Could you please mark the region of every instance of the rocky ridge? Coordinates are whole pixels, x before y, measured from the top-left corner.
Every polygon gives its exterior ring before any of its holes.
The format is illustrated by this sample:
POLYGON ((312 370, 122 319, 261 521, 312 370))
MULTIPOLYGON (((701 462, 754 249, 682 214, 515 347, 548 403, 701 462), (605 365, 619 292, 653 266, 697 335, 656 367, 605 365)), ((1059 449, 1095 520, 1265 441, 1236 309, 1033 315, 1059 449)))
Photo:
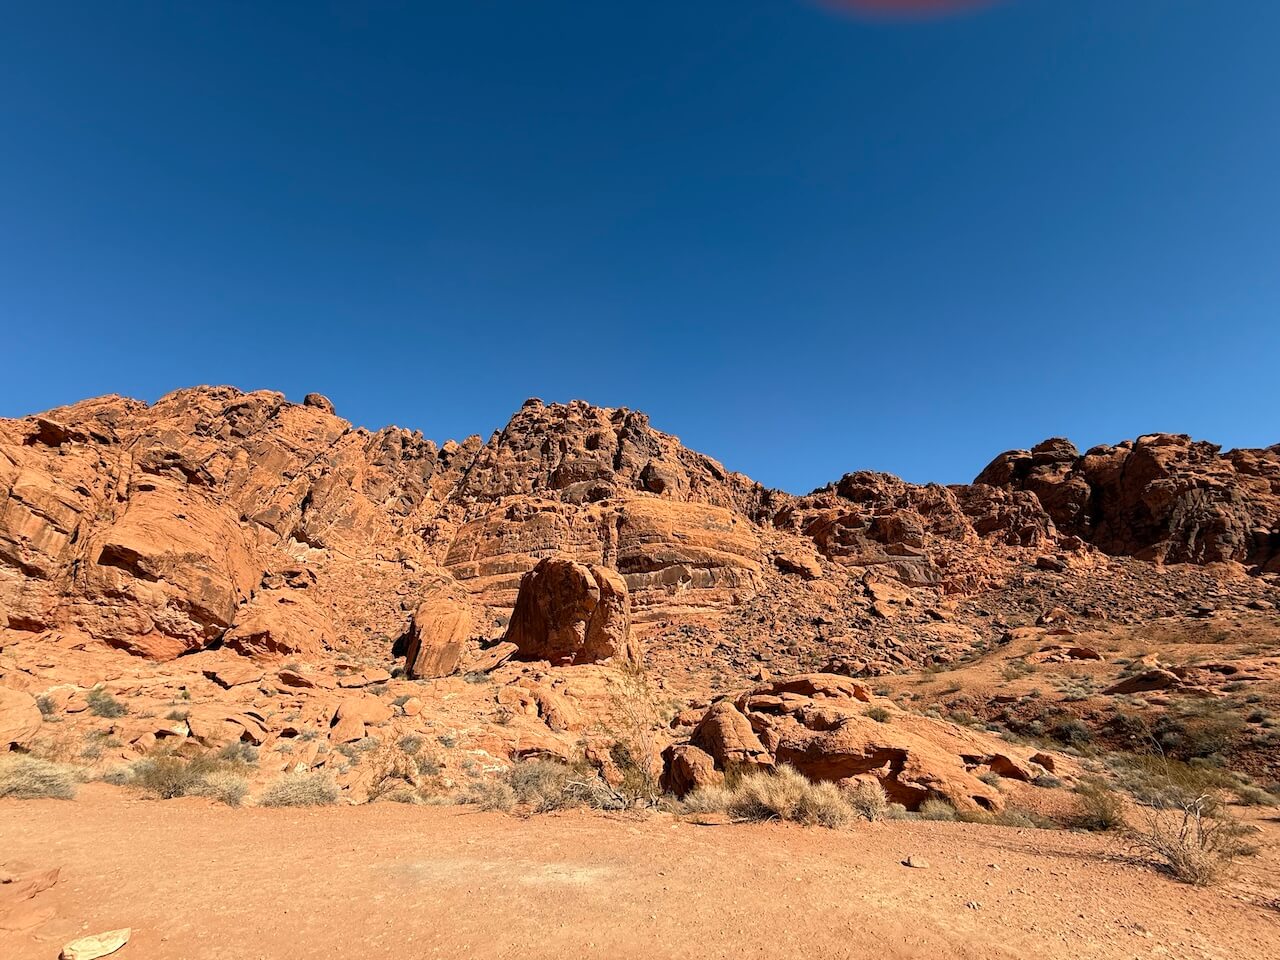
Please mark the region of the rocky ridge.
POLYGON ((798 587, 827 619, 854 621, 864 612, 884 620, 916 590, 928 599, 974 596, 1028 570, 1090 569, 1111 556, 1173 562, 1241 564, 1256 573, 1276 573, 1280 555, 1280 447, 1229 452, 1182 437, 1159 435, 1079 454, 1061 439, 1001 455, 969 486, 911 485, 885 474, 858 472, 803 498, 768 490, 651 428, 643 413, 531 401, 486 442, 477 437, 438 446, 415 431, 354 429, 318 394, 297 405, 278 394, 219 387, 177 391, 154 404, 108 396, 0 425, 0 619, 10 632, 68 631, 161 660, 225 641, 247 652, 305 653, 336 644, 370 649, 403 633, 421 601, 443 593, 468 606, 483 637, 513 608, 520 578, 545 556, 563 556, 615 570, 624 579, 637 623, 706 616, 720 622, 754 598, 798 587), (261 622, 283 605, 291 612, 273 633, 261 622))
POLYGON ((716 781, 745 742, 752 765, 791 764, 816 779, 874 778, 904 806, 937 794, 958 807, 998 808, 1001 799, 980 776, 1025 782, 1037 776, 1032 760, 987 735, 880 705, 894 721, 868 719, 869 687, 848 678, 886 677, 975 659, 1032 636, 1053 650, 1058 637, 1156 620, 1272 611, 1277 601, 1280 449, 1230 452, 1163 434, 1079 455, 1063 440, 1000 455, 970 486, 912 485, 885 474, 858 471, 803 497, 766 489, 653 429, 641 413, 531 400, 494 436, 438 445, 414 431, 353 428, 318 394, 294 405, 278 394, 209 387, 178 391, 151 405, 111 396, 0 424, 0 725, 7 747, 26 750, 53 731, 90 738, 97 762, 127 762, 158 750, 190 754, 240 743, 259 749, 263 771, 334 770, 353 801, 377 794, 382 766, 358 762, 368 746, 426 737, 458 750, 431 762, 455 778, 530 756, 591 757, 608 769, 610 732, 627 719, 633 680, 620 666, 645 664, 654 716, 675 718, 651 735, 684 788, 716 781), (123 714, 99 710, 102 699, 128 705, 123 714))

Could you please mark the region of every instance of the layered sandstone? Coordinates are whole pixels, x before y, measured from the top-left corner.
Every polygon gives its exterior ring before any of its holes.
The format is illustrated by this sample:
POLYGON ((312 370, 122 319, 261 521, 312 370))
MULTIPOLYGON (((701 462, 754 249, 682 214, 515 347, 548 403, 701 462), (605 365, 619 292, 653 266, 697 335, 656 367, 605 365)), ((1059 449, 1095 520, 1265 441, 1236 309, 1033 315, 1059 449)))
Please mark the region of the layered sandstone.
POLYGON ((875 674, 978 641, 980 628, 952 623, 947 604, 1029 581, 1032 572, 1116 577, 1105 556, 1203 564, 1237 561, 1256 573, 1277 572, 1280 561, 1280 448, 1232 451, 1161 434, 1080 454, 1064 440, 1002 455, 969 486, 912 485, 885 474, 859 472, 801 498, 770 491, 654 429, 640 412, 531 400, 494 436, 437 444, 414 430, 354 428, 319 394, 295 405, 278 393, 205 387, 176 391, 153 404, 109 396, 0 424, 0 630, 26 635, 53 631, 160 660, 223 644, 257 658, 303 656, 334 650, 384 656, 398 638, 416 641, 410 671, 425 676, 450 672, 503 637, 523 577, 545 558, 557 557, 615 572, 624 586, 635 632, 756 650, 781 642, 800 667, 810 623, 813 642, 875 674), (465 612, 469 625, 429 605, 438 596, 465 612))

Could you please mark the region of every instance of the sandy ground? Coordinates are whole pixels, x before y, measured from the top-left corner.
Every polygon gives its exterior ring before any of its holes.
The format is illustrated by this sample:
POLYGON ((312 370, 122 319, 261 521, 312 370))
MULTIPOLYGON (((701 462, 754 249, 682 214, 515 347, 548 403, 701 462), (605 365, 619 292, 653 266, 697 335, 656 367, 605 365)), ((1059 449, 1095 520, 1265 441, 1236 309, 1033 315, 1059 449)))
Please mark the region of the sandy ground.
POLYGON ((1280 958, 1280 912, 1274 899, 1280 861, 1270 849, 1227 887, 1211 890, 1190 889, 1119 857, 1115 847, 1091 835, 955 824, 883 823, 837 832, 769 824, 701 826, 658 815, 635 819, 576 813, 521 819, 462 809, 381 805, 310 810, 226 809, 201 800, 150 801, 101 785, 88 785, 76 801, 0 801, 0 859, 9 867, 61 867, 61 880, 40 900, 57 914, 34 933, 0 934, 0 957, 53 958, 67 939, 126 925, 135 931, 119 958, 318 958, 322 957, 643 958, 1079 957, 1280 958), (908 855, 929 861, 925 870, 901 865, 908 855))

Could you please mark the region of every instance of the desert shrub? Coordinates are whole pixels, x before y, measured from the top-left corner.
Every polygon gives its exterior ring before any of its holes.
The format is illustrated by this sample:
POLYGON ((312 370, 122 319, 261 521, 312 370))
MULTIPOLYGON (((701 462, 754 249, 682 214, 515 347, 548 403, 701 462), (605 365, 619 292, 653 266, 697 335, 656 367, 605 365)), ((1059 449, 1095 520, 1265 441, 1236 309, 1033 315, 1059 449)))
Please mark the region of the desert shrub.
POLYGON ((56 705, 52 699, 46 695, 36 697, 36 705, 43 718, 47 720, 55 715, 57 711, 56 705))
POLYGON ((161 799, 171 799, 195 794, 209 775, 220 770, 220 765, 209 753, 190 760, 170 754, 161 754, 137 761, 130 766, 130 783, 161 799))
POLYGON ((679 808, 683 813, 696 814, 713 814, 726 812, 733 797, 732 791, 723 786, 717 785, 699 787, 692 791, 683 798, 679 808))
POLYGON ((920 806, 917 811, 918 815, 921 819, 936 821, 954 821, 958 819, 956 809, 949 803, 940 797, 930 795, 920 806))
POLYGON ((1173 759, 1186 761, 1217 756, 1227 751, 1233 740, 1241 734, 1245 725, 1241 718, 1213 701, 1194 701, 1177 705, 1156 720, 1152 728, 1152 735, 1163 754, 1173 759))
POLYGON ((643 664, 626 658, 621 658, 616 672, 617 684, 610 703, 610 723, 605 733, 613 739, 609 749, 610 760, 620 776, 617 792, 627 806, 639 803, 653 806, 661 794, 655 760, 659 752, 658 732, 662 726, 661 712, 655 687, 643 664))
POLYGON ((995 825, 1009 827, 1039 829, 1058 829, 1061 825, 1049 818, 1038 814, 1032 811, 1016 807, 1007 807, 1002 810, 989 815, 988 822, 995 825))
POLYGON ((76 778, 72 769, 64 765, 25 755, 0 756, 0 797, 23 799, 51 798, 56 799, 73 799, 76 791, 76 778))
POLYGON ((873 781, 858 781, 854 786, 846 790, 845 795, 846 800, 855 813, 872 822, 885 818, 890 805, 886 794, 880 783, 873 781))
POLYGON ((834 827, 850 822, 854 814, 842 791, 832 783, 813 783, 789 765, 782 765, 772 771, 761 771, 743 775, 733 788, 727 812, 742 819, 760 821, 775 819, 834 827))
POLYGON ((422 748, 424 742, 422 737, 415 735, 409 734, 401 737, 396 745, 407 754, 412 755, 417 754, 422 748))
POLYGON ((733 782, 729 812, 739 818, 750 820, 793 820, 802 795, 810 786, 809 781, 791 767, 781 766, 772 771, 758 771, 742 775, 733 782))
POLYGON ((476 778, 469 782, 459 793, 456 799, 458 803, 474 805, 483 810, 509 812, 516 806, 516 795, 511 786, 503 780, 491 778, 476 778))
POLYGON ((405 782, 398 782, 386 781, 379 788, 370 793, 369 801, 377 803, 391 802, 409 805, 422 805, 426 803, 426 795, 412 785, 405 782))
POLYGON ((1244 784, 1234 788, 1234 792, 1238 801, 1243 805, 1250 806, 1280 806, 1280 798, 1266 790, 1255 785, 1244 784))
POLYGON ((421 753, 421 741, 418 745, 419 752, 415 754, 405 751, 399 743, 381 745, 369 755, 372 787, 370 791, 370 801, 390 800, 406 803, 422 803, 426 797, 440 795, 445 792, 444 785, 438 776, 441 768, 430 756, 421 753))
POLYGON ((297 807, 334 805, 337 801, 340 792, 337 784, 329 774, 320 772, 292 772, 280 777, 263 792, 259 799, 260 805, 268 807, 297 807))
POLYGON ((503 774, 503 779, 512 790, 516 801, 539 813, 579 806, 588 806, 600 809, 616 809, 624 805, 623 800, 591 769, 583 764, 571 765, 549 759, 533 759, 514 764, 503 774))
POLYGON ((1224 789, 1230 789, 1236 785, 1235 778, 1223 769, 1203 762, 1187 763, 1160 755, 1116 754, 1106 759, 1120 785, 1145 805, 1167 809, 1180 808, 1186 801, 1224 789))
POLYGON ((1243 838, 1252 830, 1230 816, 1211 795, 1206 794, 1192 798, 1185 798, 1172 810, 1150 809, 1142 823, 1128 829, 1127 835, 1132 850, 1153 859, 1159 867, 1179 881, 1198 886, 1212 885, 1224 877, 1239 858, 1254 854, 1257 850, 1243 838))
POLYGON ((1092 731, 1082 722, 1075 719, 1060 721, 1049 730, 1049 736, 1065 745, 1078 747, 1088 745, 1093 739, 1092 731))
POLYGON ((218 758, 224 761, 249 765, 257 763, 258 757, 258 751, 256 747, 248 743, 239 741, 226 744, 218 751, 218 758))
POLYGON ((469 671, 463 675, 464 681, 470 684, 483 684, 489 682, 491 678, 488 673, 481 671, 469 671))
POLYGON ((127 713, 127 707, 104 689, 100 687, 94 687, 86 696, 87 701, 90 712, 97 716, 107 718, 117 718, 127 713))
POLYGON ((877 705, 869 708, 865 711, 865 715, 869 718, 879 723, 886 723, 890 721, 891 713, 886 707, 877 705))
POLYGON ((1125 807, 1122 797, 1105 781, 1097 777, 1090 777, 1082 780, 1076 789, 1078 800, 1077 811, 1072 821, 1073 825, 1085 830, 1097 832, 1104 832, 1121 830, 1126 826, 1125 807))
POLYGON ((247 792, 249 782, 240 774, 248 765, 241 751, 224 750, 216 752, 210 751, 191 758, 165 753, 160 753, 135 762, 124 768, 118 768, 102 778, 106 782, 137 787, 161 799, 170 799, 186 796, 207 796, 231 806, 238 806, 247 792))
POLYGON ((189 718, 190 714, 189 710, 176 709, 169 711, 166 715, 166 719, 174 721, 185 721, 189 718))
POLYGON ((796 820, 802 824, 836 828, 846 825, 856 816, 843 791, 833 783, 822 782, 811 785, 810 789, 803 793, 796 814, 796 820))
POLYGON ((211 772, 192 788, 191 794, 212 798, 228 806, 235 807, 240 806, 248 791, 249 784, 245 778, 229 770, 211 772))
POLYGON ((363 759, 365 754, 375 750, 379 747, 380 741, 375 737, 367 736, 355 741, 341 744, 336 748, 341 754, 354 763, 360 763, 363 759))
POLYGON ((1034 787, 1050 789, 1063 787, 1063 781, 1059 778, 1051 774, 1046 774, 1037 775, 1031 782, 1034 787))
POLYGON ((978 779, 985 784, 998 788, 1002 787, 1003 779, 999 774, 992 771, 987 771, 978 775, 978 779))

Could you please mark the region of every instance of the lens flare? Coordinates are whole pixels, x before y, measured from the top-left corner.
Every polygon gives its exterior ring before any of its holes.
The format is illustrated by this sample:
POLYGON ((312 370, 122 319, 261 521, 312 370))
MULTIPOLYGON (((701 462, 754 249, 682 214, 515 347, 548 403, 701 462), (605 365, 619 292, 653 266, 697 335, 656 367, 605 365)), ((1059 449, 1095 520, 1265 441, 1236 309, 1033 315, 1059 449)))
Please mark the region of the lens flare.
POLYGON ((817 4, 830 10, 847 14, 878 17, 923 18, 947 16, 993 6, 1002 0, 814 0, 817 4))

